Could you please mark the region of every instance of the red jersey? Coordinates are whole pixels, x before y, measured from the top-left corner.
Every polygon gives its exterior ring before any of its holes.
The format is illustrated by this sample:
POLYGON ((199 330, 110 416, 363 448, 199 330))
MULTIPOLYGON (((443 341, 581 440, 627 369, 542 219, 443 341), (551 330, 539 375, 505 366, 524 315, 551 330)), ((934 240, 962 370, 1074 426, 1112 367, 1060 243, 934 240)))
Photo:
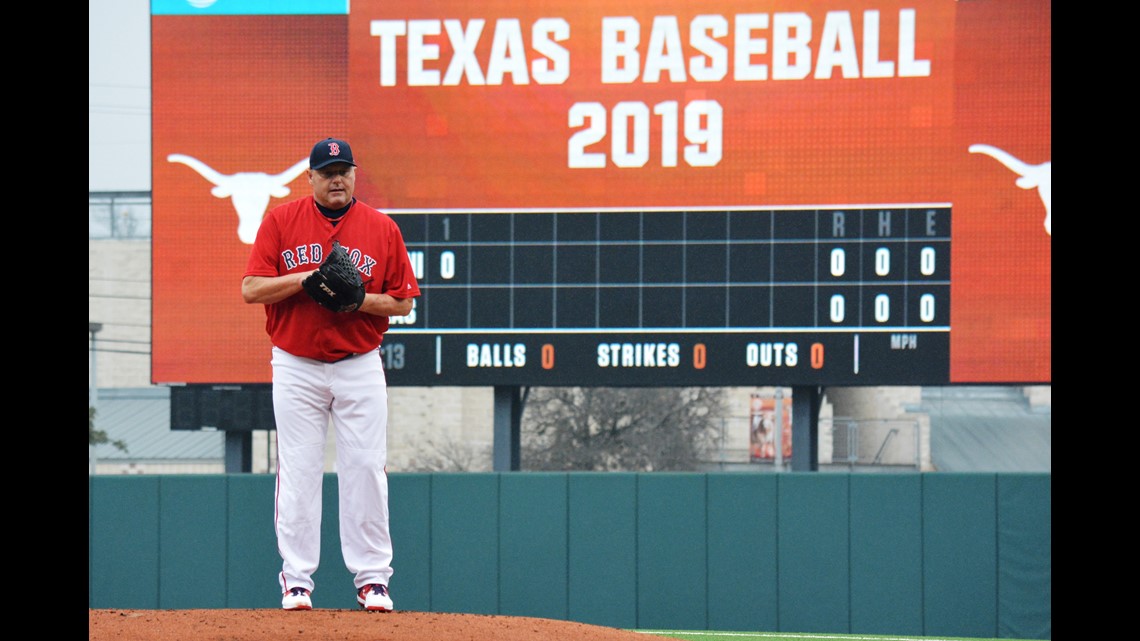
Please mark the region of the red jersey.
MULTIPOLYGON (((244 276, 274 277, 318 268, 335 240, 343 245, 361 273, 366 292, 387 294, 402 299, 418 297, 420 292, 401 232, 391 217, 357 200, 335 225, 319 211, 312 195, 274 207, 264 216, 255 239, 244 276)), ((294 355, 329 362, 354 354, 364 353, 378 348, 389 325, 388 317, 358 312, 336 313, 321 307, 302 290, 279 302, 266 305, 266 330, 274 345, 294 355)))

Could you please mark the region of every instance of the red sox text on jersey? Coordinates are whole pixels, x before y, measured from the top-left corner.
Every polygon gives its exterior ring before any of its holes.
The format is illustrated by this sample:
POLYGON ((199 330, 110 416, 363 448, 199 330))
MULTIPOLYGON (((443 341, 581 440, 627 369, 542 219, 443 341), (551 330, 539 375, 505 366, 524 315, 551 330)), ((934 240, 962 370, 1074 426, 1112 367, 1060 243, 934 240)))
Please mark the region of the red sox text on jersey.
MULTIPOLYGON (((299 246, 294 249, 282 251, 281 256, 288 272, 305 265, 320 265, 324 259, 324 249, 319 243, 313 243, 307 246, 299 246)), ((364 254, 358 249, 347 247, 342 244, 351 260, 366 280, 372 276, 373 269, 377 263, 375 259, 364 254)))

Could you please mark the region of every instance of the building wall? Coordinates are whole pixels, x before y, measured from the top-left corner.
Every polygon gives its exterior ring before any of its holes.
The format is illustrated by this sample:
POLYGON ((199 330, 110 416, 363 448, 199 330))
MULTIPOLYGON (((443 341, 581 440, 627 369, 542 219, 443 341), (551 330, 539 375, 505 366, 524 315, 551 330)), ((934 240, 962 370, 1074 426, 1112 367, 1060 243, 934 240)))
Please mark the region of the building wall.
POLYGON ((102 329, 95 334, 96 347, 95 370, 99 387, 144 387, 150 385, 151 257, 150 239, 91 239, 89 243, 89 322, 102 324, 102 329))

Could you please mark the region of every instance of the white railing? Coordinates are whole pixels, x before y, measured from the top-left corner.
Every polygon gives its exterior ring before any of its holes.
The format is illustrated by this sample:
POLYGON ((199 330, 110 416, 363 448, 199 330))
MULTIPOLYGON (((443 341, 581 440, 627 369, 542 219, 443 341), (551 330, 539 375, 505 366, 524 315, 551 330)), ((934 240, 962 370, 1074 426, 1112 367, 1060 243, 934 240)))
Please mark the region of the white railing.
MULTIPOLYGON (((895 419, 855 419, 830 418, 832 442, 832 464, 853 466, 878 466, 921 468, 921 436, 920 425, 917 420, 895 419)), ((821 420, 821 430, 825 427, 821 420)))
POLYGON ((151 237, 152 219, 152 204, 150 192, 89 192, 89 239, 146 239, 151 237))

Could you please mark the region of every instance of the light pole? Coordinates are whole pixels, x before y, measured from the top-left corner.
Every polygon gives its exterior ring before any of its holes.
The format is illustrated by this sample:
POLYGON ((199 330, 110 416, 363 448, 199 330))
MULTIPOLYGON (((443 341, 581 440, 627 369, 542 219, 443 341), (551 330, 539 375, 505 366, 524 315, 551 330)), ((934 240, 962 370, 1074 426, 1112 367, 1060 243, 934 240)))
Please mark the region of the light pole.
MULTIPOLYGON (((97 408, 97 398, 98 394, 97 390, 96 361, 96 335, 103 327, 102 323, 89 322, 89 330, 91 339, 90 352, 90 385, 89 404, 92 409, 97 408)), ((95 453, 96 445, 92 442, 89 446, 90 475, 96 474, 96 455, 95 453)))

